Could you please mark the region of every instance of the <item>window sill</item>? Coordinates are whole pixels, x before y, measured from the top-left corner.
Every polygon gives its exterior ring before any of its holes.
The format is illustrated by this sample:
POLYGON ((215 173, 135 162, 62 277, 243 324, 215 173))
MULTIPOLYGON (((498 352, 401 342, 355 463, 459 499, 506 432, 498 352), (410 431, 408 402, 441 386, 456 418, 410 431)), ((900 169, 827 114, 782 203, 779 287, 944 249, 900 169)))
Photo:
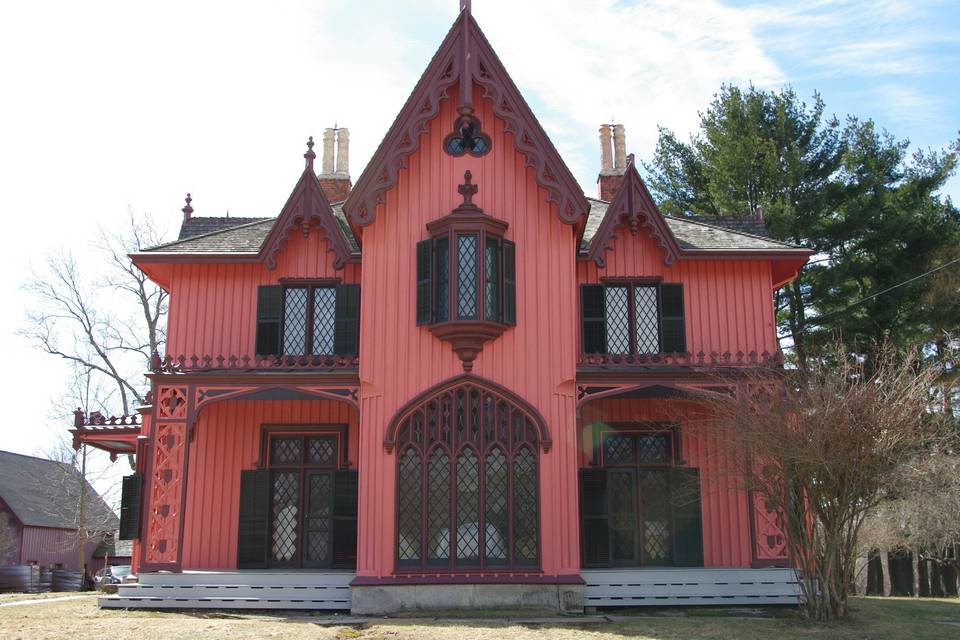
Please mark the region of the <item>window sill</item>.
POLYGON ((485 342, 499 337, 510 326, 492 321, 476 320, 459 320, 436 323, 427 327, 434 336, 451 344, 454 351, 462 361, 464 371, 468 372, 472 371, 473 362, 482 349, 485 342))

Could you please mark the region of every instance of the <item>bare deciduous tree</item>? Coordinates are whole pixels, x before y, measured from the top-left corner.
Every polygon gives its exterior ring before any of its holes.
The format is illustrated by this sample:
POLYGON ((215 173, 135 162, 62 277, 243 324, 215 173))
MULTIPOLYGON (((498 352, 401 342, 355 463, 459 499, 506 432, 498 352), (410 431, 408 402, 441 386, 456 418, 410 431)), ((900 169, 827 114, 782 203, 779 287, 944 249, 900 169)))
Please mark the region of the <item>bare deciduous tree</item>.
MULTIPOLYGON (((151 282, 127 258, 128 253, 160 242, 160 235, 149 217, 139 219, 130 213, 128 227, 124 233, 102 231, 94 255, 103 261, 94 270, 103 274, 99 279, 85 277, 76 257, 70 251, 48 256, 44 268, 34 272, 23 288, 34 297, 34 304, 20 333, 37 347, 76 366, 79 370, 110 381, 117 395, 108 399, 125 415, 144 400, 144 386, 141 375, 149 364, 151 353, 160 349, 165 340, 164 319, 167 308, 167 293, 151 282)), ((85 413, 93 408, 84 406, 85 413)))
POLYGON ((899 354, 888 348, 879 348, 867 367, 862 359, 851 357, 838 345, 829 358, 813 365, 805 375, 795 370, 777 374, 753 372, 729 382, 740 390, 731 394, 715 394, 704 400, 705 422, 718 431, 719 441, 724 442, 736 475, 740 476, 748 489, 759 492, 775 510, 797 566, 801 571, 805 615, 821 622, 846 617, 849 592, 854 580, 859 535, 866 516, 880 503, 893 473, 903 461, 928 448, 938 433, 936 416, 928 411, 937 370, 922 365, 915 354, 899 354))

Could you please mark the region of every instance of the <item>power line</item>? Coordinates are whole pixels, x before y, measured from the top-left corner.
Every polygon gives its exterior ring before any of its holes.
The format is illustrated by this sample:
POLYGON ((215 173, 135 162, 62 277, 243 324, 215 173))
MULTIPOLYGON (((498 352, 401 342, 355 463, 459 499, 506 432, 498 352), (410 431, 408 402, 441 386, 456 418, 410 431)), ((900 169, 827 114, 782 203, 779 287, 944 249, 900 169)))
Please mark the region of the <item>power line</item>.
MULTIPOLYGON (((811 324, 820 324, 822 321, 844 313, 855 306, 918 280, 926 277, 957 263, 960 263, 960 257, 946 263, 917 276, 911 278, 868 296, 854 302, 842 309, 823 316, 817 316, 811 319, 811 324)), ((806 331, 810 326, 810 324, 805 324, 802 330, 806 331)), ((790 334, 785 334, 777 338, 789 337, 790 334)))

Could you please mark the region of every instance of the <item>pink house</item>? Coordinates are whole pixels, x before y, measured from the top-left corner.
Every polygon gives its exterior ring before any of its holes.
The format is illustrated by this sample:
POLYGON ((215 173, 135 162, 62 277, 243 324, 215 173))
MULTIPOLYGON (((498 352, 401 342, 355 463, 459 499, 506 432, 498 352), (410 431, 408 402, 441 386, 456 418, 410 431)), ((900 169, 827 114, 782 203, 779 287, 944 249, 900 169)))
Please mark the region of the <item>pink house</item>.
POLYGON ((134 539, 140 582, 100 601, 103 606, 334 608, 366 613, 404 609, 506 606, 582 611, 585 606, 791 602, 797 590, 782 538, 766 508, 716 472, 716 441, 686 419, 696 393, 722 372, 779 364, 772 295, 804 266, 810 252, 768 239, 762 220, 704 220, 661 215, 626 150, 623 126, 601 126, 600 198, 586 197, 466 7, 456 20, 355 185, 348 174, 348 130, 326 130, 319 163, 310 138, 303 170, 276 218, 196 218, 188 198, 179 240, 132 255, 135 264, 170 293, 167 355, 153 358, 152 403, 136 416, 93 427, 78 418, 78 439, 115 452, 136 452, 138 471, 125 484, 124 534, 134 539))

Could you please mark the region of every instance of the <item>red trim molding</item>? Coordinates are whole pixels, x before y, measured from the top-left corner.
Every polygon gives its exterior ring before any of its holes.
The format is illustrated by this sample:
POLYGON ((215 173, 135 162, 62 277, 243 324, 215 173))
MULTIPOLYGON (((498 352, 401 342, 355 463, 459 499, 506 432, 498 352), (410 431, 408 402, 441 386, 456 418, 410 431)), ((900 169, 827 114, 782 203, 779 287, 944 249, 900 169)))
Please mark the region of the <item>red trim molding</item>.
POLYGON ((552 442, 547 424, 541 413, 523 398, 506 388, 494 382, 472 374, 461 374, 431 387, 421 393, 401 407, 389 422, 384 439, 384 447, 387 452, 392 452, 396 444, 397 431, 402 421, 419 408, 422 403, 431 399, 436 395, 465 383, 469 383, 502 398, 527 415, 536 427, 539 441, 542 448, 545 452, 550 450, 552 442))
POLYGON ((396 183, 399 171, 407 165, 409 156, 418 150, 421 136, 427 129, 427 125, 438 113, 441 100, 450 99, 450 91, 459 80, 461 95, 475 83, 485 90, 485 97, 491 99, 495 114, 506 122, 505 130, 513 135, 515 149, 524 156, 528 165, 533 167, 536 182, 548 192, 549 201, 557 204, 557 215, 565 223, 582 225, 589 211, 589 204, 575 179, 532 112, 469 11, 463 11, 453 25, 344 204, 343 208, 352 226, 359 228, 373 223, 377 206, 384 202, 385 195, 396 183))
POLYGON ((618 229, 627 227, 632 235, 636 235, 641 226, 648 228, 651 236, 663 250, 663 261, 666 266, 672 265, 681 255, 680 247, 666 223, 664 218, 649 193, 632 160, 627 167, 622 183, 613 198, 591 243, 587 256, 601 268, 606 266, 605 252, 612 249, 612 245, 618 229))

